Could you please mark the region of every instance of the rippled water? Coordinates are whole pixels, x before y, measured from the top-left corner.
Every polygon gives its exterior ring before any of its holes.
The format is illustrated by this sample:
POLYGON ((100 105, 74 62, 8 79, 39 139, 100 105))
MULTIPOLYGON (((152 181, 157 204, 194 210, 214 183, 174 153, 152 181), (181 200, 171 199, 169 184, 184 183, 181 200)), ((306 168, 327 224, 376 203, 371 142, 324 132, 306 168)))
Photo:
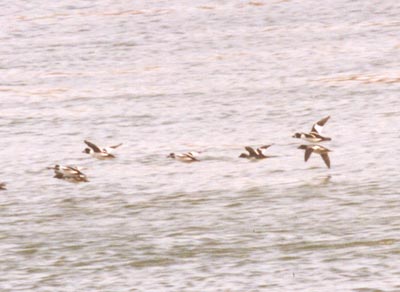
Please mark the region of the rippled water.
POLYGON ((395 0, 373 1, 198 1, 191 3, 187 1, 82 1, 71 4, 48 1, 29 2, 18 0, 4 5, 0 17, 0 99, 1 103, 0 126, 2 144, 0 181, 8 182, 8 190, 0 192, 0 291, 400 291, 399 147, 400 7, 395 0), (323 134, 334 139, 324 145, 333 151, 331 155, 332 169, 327 169, 317 154, 304 164, 304 152, 296 149, 301 142, 290 137, 297 131, 309 131, 314 121, 331 114, 323 134), (74 184, 52 178, 53 174, 46 167, 57 163, 85 166, 90 183, 74 184), (84 138, 105 145, 124 142, 115 161, 96 161, 82 153, 84 138), (279 157, 253 162, 237 158, 246 145, 257 146, 274 143, 268 152, 279 157), (185 164, 166 159, 168 152, 203 151, 200 163, 185 164))

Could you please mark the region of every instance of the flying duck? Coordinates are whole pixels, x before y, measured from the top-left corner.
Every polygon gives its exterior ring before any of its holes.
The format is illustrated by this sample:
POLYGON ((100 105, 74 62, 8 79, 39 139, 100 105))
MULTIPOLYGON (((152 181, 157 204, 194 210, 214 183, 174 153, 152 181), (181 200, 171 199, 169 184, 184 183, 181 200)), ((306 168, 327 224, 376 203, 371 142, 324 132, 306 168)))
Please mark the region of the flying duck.
POLYGON ((197 152, 189 152, 185 153, 171 153, 166 157, 178 160, 182 162, 190 162, 199 161, 197 158, 197 156, 200 154, 197 152))
POLYGON ((316 143, 325 141, 329 141, 332 139, 328 137, 324 137, 321 135, 324 126, 327 121, 329 120, 330 116, 328 116, 320 120, 313 125, 310 133, 302 133, 304 132, 299 133, 295 133, 292 137, 302 139, 312 143, 316 143))
POLYGON ((87 176, 83 173, 81 171, 78 167, 74 166, 64 166, 56 164, 54 167, 49 167, 49 169, 53 169, 55 174, 53 178, 62 179, 72 182, 88 182, 87 176))
POLYGON ((7 190, 6 185, 6 183, 2 182, 0 184, 0 190, 7 190))
POLYGON ((117 148, 123 144, 121 143, 117 145, 101 148, 90 141, 84 140, 84 143, 89 147, 84 149, 83 152, 88 154, 95 158, 103 160, 104 159, 116 158, 115 157, 112 153, 117 148))
POLYGON ((273 144, 269 145, 265 145, 260 147, 255 150, 251 147, 250 146, 246 146, 245 149, 249 154, 245 153, 241 153, 239 157, 241 158, 256 159, 263 159, 268 158, 273 156, 268 156, 265 154, 266 150, 273 144))
POLYGON ((305 154, 304 158, 306 163, 313 152, 317 154, 321 155, 321 157, 324 161, 328 168, 330 168, 330 159, 327 153, 332 151, 320 145, 302 145, 297 148, 299 149, 303 149, 305 150, 305 154))

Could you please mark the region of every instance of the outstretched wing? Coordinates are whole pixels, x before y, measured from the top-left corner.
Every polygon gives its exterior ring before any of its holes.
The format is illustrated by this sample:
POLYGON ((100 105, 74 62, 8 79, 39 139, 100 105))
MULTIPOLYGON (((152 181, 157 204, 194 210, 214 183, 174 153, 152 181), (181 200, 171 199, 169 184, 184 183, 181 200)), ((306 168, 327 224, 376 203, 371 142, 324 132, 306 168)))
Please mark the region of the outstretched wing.
POLYGON ((119 144, 111 146, 108 147, 114 149, 115 149, 122 145, 124 143, 119 143, 119 144))
POLYGON ((252 147, 248 146, 246 146, 245 148, 249 153, 251 158, 252 157, 256 157, 258 156, 256 152, 252 147))
POLYGON ((328 116, 320 120, 316 123, 313 126, 311 130, 311 133, 315 133, 322 134, 323 126, 324 128, 325 123, 329 120, 330 116, 328 116))
POLYGON ((266 151, 272 144, 268 145, 265 145, 258 148, 257 149, 258 154, 264 156, 266 156, 266 151))
POLYGON ((60 172, 63 176, 68 177, 76 176, 77 175, 81 174, 81 173, 78 169, 78 168, 70 166, 61 166, 60 168, 60 172))
POLYGON ((84 175, 80 169, 78 168, 80 167, 74 166, 68 166, 68 167, 71 171, 71 173, 75 175, 75 174, 78 175, 84 175))
POLYGON ((190 159, 194 161, 198 161, 198 160, 192 152, 190 152, 185 155, 190 158, 190 159))
POLYGON ((188 162, 193 161, 198 161, 198 159, 192 154, 194 153, 189 152, 188 153, 184 153, 178 154, 176 156, 179 160, 188 162))
POLYGON ((98 153, 102 152, 100 148, 98 146, 91 142, 86 140, 84 140, 84 143, 90 147, 92 149, 93 149, 94 152, 98 153))
POLYGON ((313 151, 312 148, 306 148, 305 153, 305 162, 307 162, 313 151))
POLYGON ((321 154, 321 156, 328 168, 330 168, 330 159, 327 153, 323 154, 321 154))

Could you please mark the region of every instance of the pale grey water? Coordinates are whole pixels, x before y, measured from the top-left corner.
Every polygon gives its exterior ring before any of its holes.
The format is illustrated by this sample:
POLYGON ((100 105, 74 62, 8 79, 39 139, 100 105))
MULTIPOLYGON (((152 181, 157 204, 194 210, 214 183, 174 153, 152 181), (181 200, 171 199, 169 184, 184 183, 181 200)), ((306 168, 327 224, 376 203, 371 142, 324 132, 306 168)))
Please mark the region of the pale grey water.
POLYGON ((0 132, 2 141, 0 181, 8 182, 8 190, 0 192, 0 291, 400 291, 399 139, 400 109, 399 103, 400 75, 400 6, 396 0, 372 1, 177 1, 81 1, 70 4, 53 1, 17 1, 2 4, 0 19, 0 132), (319 156, 312 156, 308 163, 303 162, 303 152, 295 148, 302 142, 290 137, 296 131, 309 131, 313 122, 327 115, 332 115, 323 132, 334 140, 324 145, 332 150, 332 168, 327 170, 319 156), (46 167, 57 163, 85 166, 90 183, 74 184, 54 179, 46 167), (103 144, 124 143, 115 161, 96 161, 82 154, 84 138, 103 144), (274 143, 269 152, 280 157, 252 163, 237 158, 246 144, 256 146, 274 143), (169 152, 203 150, 201 163, 185 164, 166 159, 169 152))

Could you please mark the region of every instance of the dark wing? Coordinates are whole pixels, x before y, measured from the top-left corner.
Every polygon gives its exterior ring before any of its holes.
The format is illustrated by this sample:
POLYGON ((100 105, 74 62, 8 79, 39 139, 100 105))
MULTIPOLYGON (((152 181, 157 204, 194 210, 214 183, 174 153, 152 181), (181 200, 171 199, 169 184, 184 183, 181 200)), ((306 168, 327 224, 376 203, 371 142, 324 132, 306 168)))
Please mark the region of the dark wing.
POLYGON ((56 175, 62 175, 64 177, 72 177, 80 174, 80 172, 77 168, 70 166, 63 166, 62 168, 61 166, 59 170, 55 170, 56 175))
POLYGON ((122 145, 124 143, 121 143, 113 146, 109 146, 109 148, 115 149, 122 145))
POLYGON ((196 159, 196 158, 193 154, 189 152, 190 153, 183 153, 182 156, 186 157, 193 161, 198 161, 198 159, 196 159))
POLYGON ((195 161, 200 161, 196 158, 195 154, 191 153, 193 152, 188 152, 190 153, 187 153, 187 156, 191 158, 191 159, 195 161))
POLYGON ((305 153, 305 162, 307 162, 313 151, 313 149, 311 148, 306 148, 305 153))
POLYGON ((96 145, 86 140, 84 140, 84 143, 90 147, 92 150, 93 148, 93 151, 98 153, 102 152, 100 148, 96 145))
POLYGON ((71 175, 64 175, 64 177, 69 178, 71 178, 77 181, 83 181, 87 182, 87 176, 81 171, 80 171, 78 167, 74 166, 75 167, 69 166, 67 167, 72 171, 71 175))
POLYGON ((323 154, 321 154, 321 156, 328 168, 330 168, 330 159, 327 153, 323 154))
POLYGON ((315 133, 322 134, 323 126, 324 128, 325 123, 329 120, 330 116, 328 116, 320 120, 316 123, 313 126, 311 130, 311 133, 315 133))
POLYGON ((72 174, 74 175, 85 175, 77 168, 79 167, 75 167, 69 166, 67 167, 74 172, 77 172, 72 174))
POLYGON ((266 151, 272 144, 268 145, 265 145, 258 148, 257 149, 258 154, 261 156, 266 156, 266 151))
POLYGON ((271 146, 273 145, 272 144, 268 145, 264 145, 258 148, 266 150, 267 149, 271 146))
POLYGON ((249 153, 251 158, 252 157, 257 157, 258 155, 252 147, 248 146, 246 146, 245 148, 249 153))

